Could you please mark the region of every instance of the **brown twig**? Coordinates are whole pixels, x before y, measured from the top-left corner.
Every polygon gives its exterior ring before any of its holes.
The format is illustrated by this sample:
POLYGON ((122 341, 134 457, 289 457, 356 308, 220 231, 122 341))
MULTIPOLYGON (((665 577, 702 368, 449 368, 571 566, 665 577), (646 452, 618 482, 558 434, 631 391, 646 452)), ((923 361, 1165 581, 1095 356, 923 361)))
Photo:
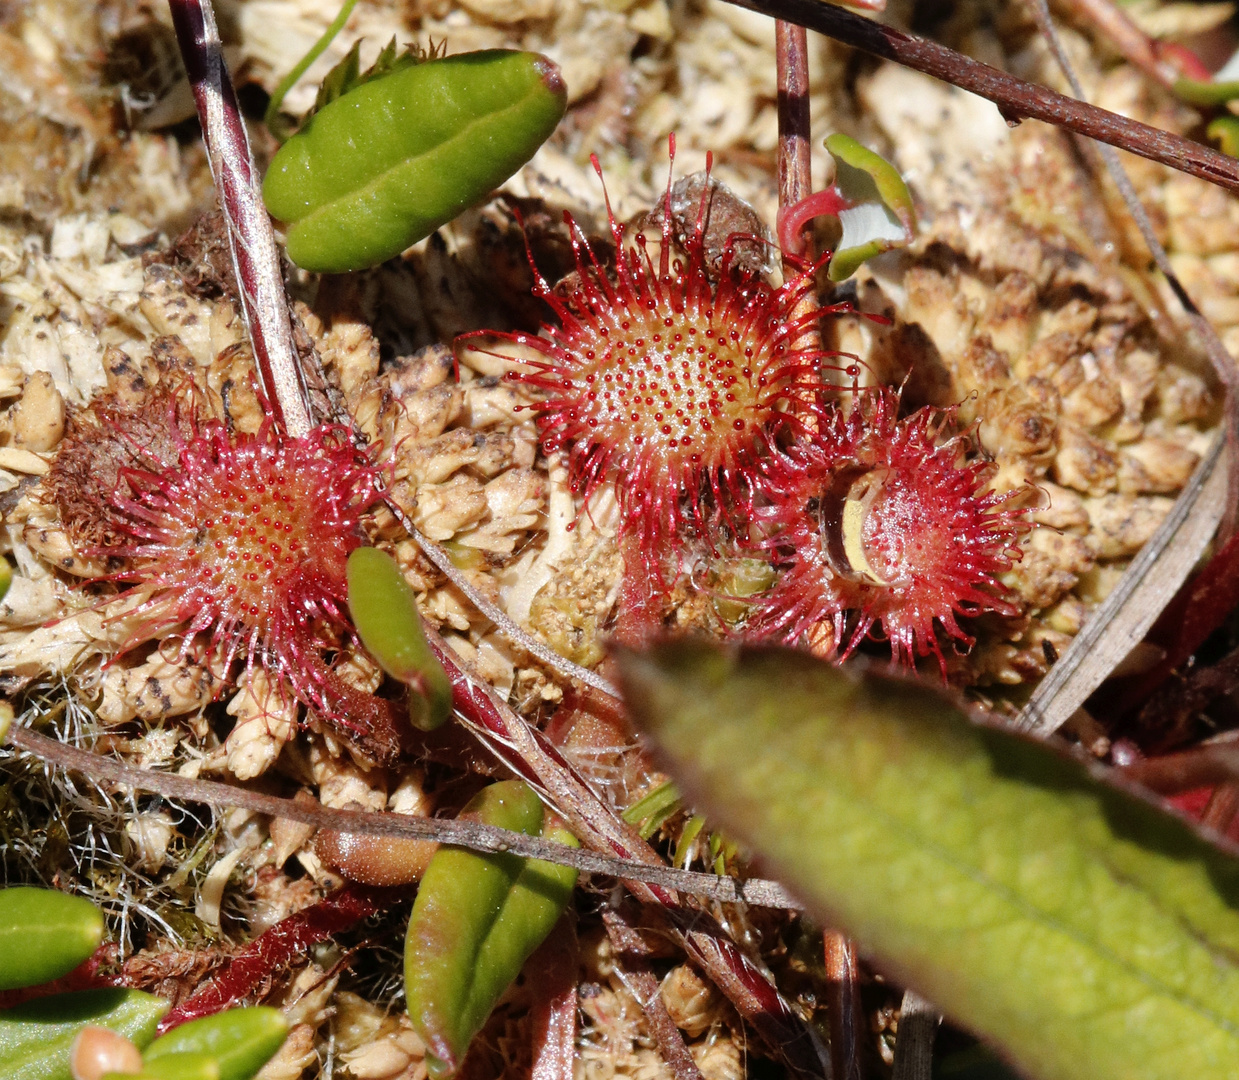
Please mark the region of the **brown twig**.
MULTIPOLYGON (((803 27, 779 19, 775 25, 776 42, 778 150, 777 158, 778 204, 781 213, 811 195, 811 153, 807 34, 803 27)), ((796 271, 784 261, 785 274, 796 271)), ((806 249, 806 257, 812 259, 812 253, 806 249)))
POLYGON ((1074 99, 1020 79, 946 47, 875 22, 830 3, 813 0, 727 0, 736 5, 819 32, 868 53, 924 73, 994 102, 1008 122, 1034 118, 1118 147, 1234 191, 1239 191, 1239 161, 1195 142, 1074 99))
POLYGON ((195 99, 209 162, 227 227, 229 243, 242 304, 242 312, 252 342, 260 383, 276 424, 292 437, 301 437, 313 427, 306 383, 295 351, 277 246, 269 217, 263 204, 246 130, 222 54, 222 46, 210 0, 169 0, 173 24, 195 99))
POLYGON ((603 912, 604 925, 616 955, 616 973, 641 1008, 648 1030, 657 1043, 660 1055, 671 1071, 673 1080, 703 1080, 702 1075, 686 1045, 683 1036, 671 1017, 662 998, 660 981, 654 971, 648 955, 644 950, 641 936, 628 921, 622 909, 611 908, 603 912))
POLYGON ((777 883, 758 879, 746 881, 689 871, 582 850, 471 821, 428 818, 385 812, 365 812, 327 808, 314 802, 280 798, 223 783, 195 779, 157 770, 139 769, 42 735, 16 723, 9 731, 7 741, 20 750, 98 782, 112 783, 177 799, 222 808, 241 808, 344 833, 436 841, 487 853, 511 853, 573 867, 583 872, 647 881, 651 886, 728 903, 743 903, 797 910, 802 906, 777 883))
POLYGON ((866 1024, 860 1001, 858 960, 854 944, 838 931, 827 930, 824 934, 824 962, 827 984, 826 993, 833 1080, 863 1080, 861 1034, 866 1024))

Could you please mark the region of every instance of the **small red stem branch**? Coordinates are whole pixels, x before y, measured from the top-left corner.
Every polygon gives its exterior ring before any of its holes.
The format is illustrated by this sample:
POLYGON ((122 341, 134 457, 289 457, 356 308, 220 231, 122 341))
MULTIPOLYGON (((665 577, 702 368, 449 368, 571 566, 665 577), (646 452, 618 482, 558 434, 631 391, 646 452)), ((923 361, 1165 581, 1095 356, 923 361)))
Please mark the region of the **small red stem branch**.
POLYGON ((1077 100, 1020 79, 946 47, 875 22, 837 6, 817 0, 727 0, 737 5, 820 32, 855 48, 924 73, 994 102, 1007 120, 1037 119, 1115 146, 1234 191, 1239 191, 1239 161, 1198 143, 1077 100))
MULTIPOLYGON (((426 628, 427 639, 453 682, 455 708, 460 716, 509 768, 532 783, 564 818, 587 849, 640 863, 665 866, 661 858, 587 786, 549 741, 503 703, 487 682, 468 676, 455 654, 432 629, 426 628)), ((749 960, 718 922, 693 898, 663 887, 631 878, 621 878, 634 898, 661 911, 690 959, 710 977, 773 1052, 800 1078, 820 1078, 828 1068, 825 1052, 815 1034, 782 997, 771 981, 749 960)))
POLYGON ((832 1080, 863 1080, 861 1034, 865 1025, 859 993, 859 966, 855 945, 841 933, 827 929, 824 934, 824 963, 827 981, 827 1017, 829 1026, 832 1067, 832 1080))
POLYGON ((350 884, 319 902, 278 922, 232 957, 225 968, 205 985, 164 1017, 159 1026, 161 1034, 184 1023, 220 1012, 249 997, 273 975, 312 947, 390 905, 398 894, 350 884))
POLYGON ((571 915, 565 915, 527 963, 526 969, 535 1003, 530 1013, 534 1044, 531 1080, 573 1080, 578 1006, 577 993, 579 950, 574 922, 571 915))
POLYGON ((270 219, 263 204, 247 134, 222 54, 222 46, 210 0, 168 0, 182 57, 192 86, 210 166, 227 226, 231 254, 261 386, 277 426, 294 439, 307 434, 313 425, 307 387, 294 347, 279 256, 270 219))

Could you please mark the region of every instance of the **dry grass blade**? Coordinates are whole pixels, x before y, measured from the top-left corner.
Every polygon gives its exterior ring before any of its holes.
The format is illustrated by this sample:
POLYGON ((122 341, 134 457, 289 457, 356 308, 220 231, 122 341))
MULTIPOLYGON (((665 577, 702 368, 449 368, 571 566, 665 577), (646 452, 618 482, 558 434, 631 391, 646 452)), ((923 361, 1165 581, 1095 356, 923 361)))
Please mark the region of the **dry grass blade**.
POLYGON ((909 990, 903 995, 891 1080, 930 1080, 932 1073, 932 1057, 935 1034, 941 1018, 931 1004, 909 990))
POLYGON ((1017 727, 1042 737, 1052 734, 1065 722, 1142 638, 1185 580, 1219 525, 1226 508, 1228 481, 1224 435, 1219 435, 1168 515, 1125 572, 1119 582, 1036 689, 1017 721, 1017 727))

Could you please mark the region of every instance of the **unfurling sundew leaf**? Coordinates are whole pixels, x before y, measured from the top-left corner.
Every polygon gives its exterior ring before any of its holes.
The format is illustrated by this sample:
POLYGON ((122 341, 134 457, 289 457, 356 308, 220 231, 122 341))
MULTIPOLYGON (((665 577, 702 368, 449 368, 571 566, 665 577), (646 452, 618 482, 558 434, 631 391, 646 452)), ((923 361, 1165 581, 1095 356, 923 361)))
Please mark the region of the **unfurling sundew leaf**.
POLYGON ((337 273, 373 266, 395 256, 482 199, 530 159, 564 114, 567 90, 557 67, 543 55, 525 52, 493 50, 444 57, 395 69, 347 91, 323 108, 276 153, 263 184, 263 196, 270 214, 287 223, 287 252, 292 261, 306 270, 337 273))
POLYGON ((0 889, 0 991, 49 982, 65 975, 91 956, 102 941, 104 930, 103 914, 88 900, 53 889, 15 887, 0 889))
MULTIPOLYGON (((552 930, 570 900, 576 880, 576 870, 506 854, 484 855, 452 847, 442 847, 433 857, 423 877, 409 923, 405 953, 405 991, 411 1022, 428 1047, 426 1062, 432 1078, 454 1074, 475 1034, 481 1029, 496 1002, 519 973, 525 961, 552 930)), ((535 793, 522 781, 506 781, 484 788, 462 812, 484 823, 532 835, 543 835, 543 808, 535 793)), ((576 839, 562 829, 550 829, 545 838, 576 846, 576 839)))
POLYGON ((452 690, 448 676, 427 643, 413 593, 392 556, 372 547, 361 547, 350 553, 346 572, 350 613, 364 645, 388 674, 409 686, 412 692, 410 703, 410 719, 420 730, 433 730, 445 722, 451 712, 452 690))
POLYGON ((951 698, 927 685, 823 663, 804 654, 767 647, 726 652, 700 642, 678 641, 644 654, 619 652, 624 700, 690 801, 758 855, 759 860, 797 892, 819 919, 850 934, 884 971, 922 993, 945 1013, 995 1044, 1033 1080, 1222 1080, 1239 1074, 1239 860, 1209 844, 1182 820, 1101 778, 1103 772, 1036 742, 971 720, 951 698))
POLYGON ((160 1019, 170 1006, 166 1001, 140 991, 124 989, 107 989, 55 995, 34 1000, 0 1013, 0 1077, 24 1080, 71 1080, 70 1056, 74 1040, 85 1024, 104 1027, 126 1037, 140 1047, 150 1043, 160 1019))

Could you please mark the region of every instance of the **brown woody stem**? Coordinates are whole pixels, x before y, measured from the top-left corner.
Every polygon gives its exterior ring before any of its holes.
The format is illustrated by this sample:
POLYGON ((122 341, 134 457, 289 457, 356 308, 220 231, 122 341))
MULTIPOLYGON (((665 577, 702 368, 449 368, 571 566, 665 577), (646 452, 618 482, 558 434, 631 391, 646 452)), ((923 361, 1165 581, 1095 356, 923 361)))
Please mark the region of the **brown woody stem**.
POLYGON ((245 127, 222 53, 222 46, 210 0, 168 0, 181 54, 192 86, 210 166, 227 226, 229 243, 246 325, 249 332, 262 390, 275 423, 291 437, 301 437, 313 427, 307 387, 294 347, 279 256, 271 223, 260 194, 256 170, 245 127))
POLYGON ((727 0, 737 5, 817 31, 858 49, 924 73, 994 102, 1009 123, 1034 118, 1115 146, 1234 191, 1239 191, 1239 161, 1195 142, 1074 99, 1020 79, 939 44, 897 30, 820 0, 727 0))

